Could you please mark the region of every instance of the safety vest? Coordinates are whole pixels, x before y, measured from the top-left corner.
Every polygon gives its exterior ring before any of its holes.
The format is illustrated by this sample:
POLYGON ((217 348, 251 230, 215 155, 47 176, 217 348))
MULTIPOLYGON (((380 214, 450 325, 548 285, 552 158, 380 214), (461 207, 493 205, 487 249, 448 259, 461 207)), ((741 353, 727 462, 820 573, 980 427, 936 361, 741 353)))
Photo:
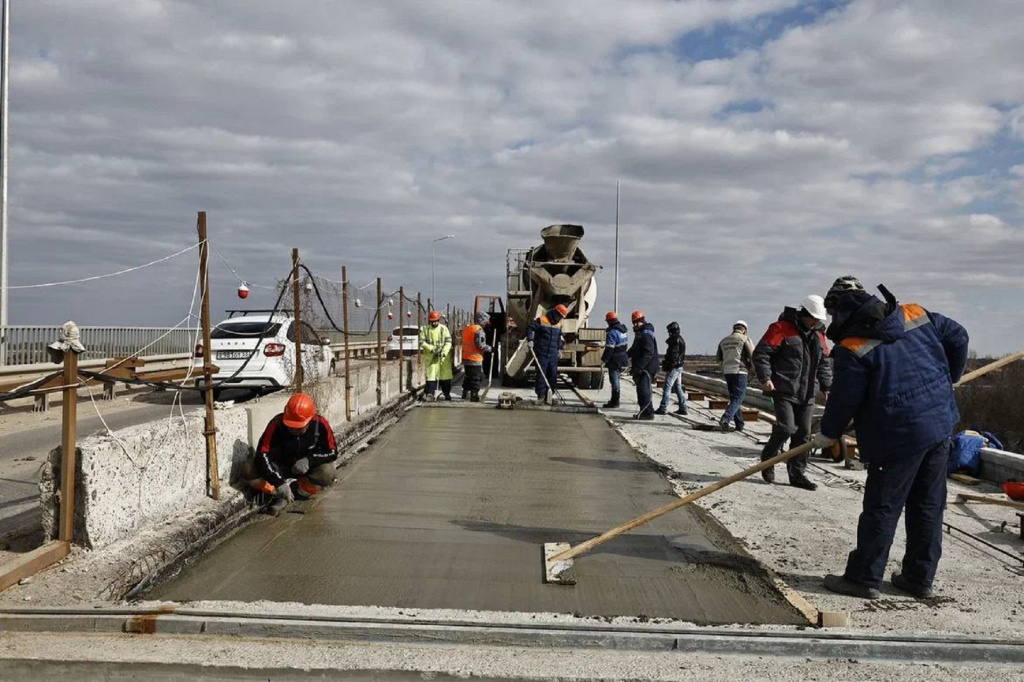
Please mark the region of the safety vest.
MULTIPOLYGON (((908 332, 931 322, 927 315, 927 311, 922 307, 916 304, 905 304, 900 306, 904 319, 904 329, 908 332)), ((862 358, 875 348, 883 343, 881 340, 861 337, 848 337, 840 341, 841 345, 849 350, 858 358, 862 358)))
POLYGON ((471 324, 464 328, 462 334, 462 357, 464 361, 482 363, 483 361, 483 353, 476 345, 476 335, 477 331, 482 329, 481 325, 471 324))

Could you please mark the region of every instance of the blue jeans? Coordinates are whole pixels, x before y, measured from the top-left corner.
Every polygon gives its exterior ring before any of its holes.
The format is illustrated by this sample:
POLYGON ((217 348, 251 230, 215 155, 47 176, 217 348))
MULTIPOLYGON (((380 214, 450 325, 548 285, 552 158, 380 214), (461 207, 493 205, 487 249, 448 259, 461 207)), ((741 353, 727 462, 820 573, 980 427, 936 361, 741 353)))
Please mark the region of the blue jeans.
POLYGON ((883 580, 889 553, 901 512, 905 512, 907 542, 901 570, 902 575, 912 584, 924 587, 932 585, 942 551, 943 515, 946 497, 946 470, 951 448, 951 440, 946 439, 926 450, 899 460, 867 463, 868 471, 862 510, 858 523, 856 548, 849 554, 845 575, 849 581, 877 588, 883 580))
POLYGON ((682 387, 682 383, 681 379, 683 367, 673 369, 669 370, 666 376, 663 394, 661 400, 660 409, 667 410, 673 391, 678 398, 680 410, 685 408, 685 394, 682 387))
POLYGON ((730 399, 730 403, 726 409, 720 421, 722 425, 727 425, 731 420, 735 420, 735 425, 737 429, 741 429, 745 426, 742 414, 742 406, 747 386, 747 374, 726 374, 725 379, 729 394, 730 399))
POLYGON ((608 368, 608 372, 611 391, 616 394, 621 393, 621 369, 608 368))

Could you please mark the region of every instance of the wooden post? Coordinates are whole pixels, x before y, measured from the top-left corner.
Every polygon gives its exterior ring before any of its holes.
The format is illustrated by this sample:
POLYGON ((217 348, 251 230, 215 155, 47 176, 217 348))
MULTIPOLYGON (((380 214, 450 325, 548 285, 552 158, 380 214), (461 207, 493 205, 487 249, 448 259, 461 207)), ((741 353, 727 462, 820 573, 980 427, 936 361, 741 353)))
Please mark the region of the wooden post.
POLYGON ((404 322, 405 318, 404 311, 404 287, 399 287, 399 341, 398 345, 399 351, 399 393, 403 393, 404 369, 404 322))
MULTIPOLYGON (((423 326, 423 318, 422 293, 417 293, 417 325, 419 330, 422 330, 423 326)), ((417 343, 416 357, 417 377, 422 369, 422 353, 417 343)))
POLYGON ((207 464, 207 490, 212 499, 219 500, 219 469, 217 451, 213 392, 210 314, 210 294, 209 290, 207 225, 206 212, 201 210, 198 215, 198 236, 200 244, 201 315, 201 321, 203 344, 203 360, 205 423, 204 433, 206 446, 207 464))
POLYGON ((377 291, 377 307, 376 311, 377 335, 377 384, 376 393, 378 407, 383 404, 382 386, 383 374, 382 360, 383 352, 382 323, 383 310, 384 306, 382 287, 382 280, 378 277, 376 281, 377 291))
POLYGON ((60 519, 58 539, 63 542, 72 543, 74 530, 75 506, 76 453, 77 417, 78 359, 77 353, 69 349, 64 353, 63 366, 62 442, 60 484, 60 519))
POLYGON ((303 392, 304 376, 302 358, 302 338, 299 281, 299 248, 292 248, 292 255, 293 266, 292 273, 294 320, 295 352, 295 368, 294 379, 296 392, 303 392))
POLYGON ((349 283, 347 275, 347 267, 343 265, 342 272, 343 294, 343 318, 344 340, 344 350, 345 356, 344 360, 345 372, 345 407, 346 421, 351 421, 352 416, 351 407, 351 402, 350 357, 349 322, 348 312, 349 290, 349 283))

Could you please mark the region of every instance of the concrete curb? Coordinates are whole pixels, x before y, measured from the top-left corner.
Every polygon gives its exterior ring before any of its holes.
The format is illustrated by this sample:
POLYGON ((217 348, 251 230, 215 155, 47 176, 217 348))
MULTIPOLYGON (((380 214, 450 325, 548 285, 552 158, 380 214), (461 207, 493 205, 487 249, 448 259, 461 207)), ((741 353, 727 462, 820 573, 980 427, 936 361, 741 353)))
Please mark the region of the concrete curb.
POLYGON ((0 612, 0 626, 6 632, 37 632, 153 635, 224 636, 252 639, 305 639, 362 642, 393 642, 427 644, 459 644, 586 649, 610 649, 634 651, 675 651, 691 653, 798 658, 818 660, 850 659, 893 662, 1024 665, 1024 641, 926 635, 852 634, 758 629, 739 631, 666 626, 632 627, 598 624, 545 625, 383 618, 379 619, 277 614, 242 614, 169 608, 161 609, 114 609, 92 610, 58 609, 10 609, 0 612))

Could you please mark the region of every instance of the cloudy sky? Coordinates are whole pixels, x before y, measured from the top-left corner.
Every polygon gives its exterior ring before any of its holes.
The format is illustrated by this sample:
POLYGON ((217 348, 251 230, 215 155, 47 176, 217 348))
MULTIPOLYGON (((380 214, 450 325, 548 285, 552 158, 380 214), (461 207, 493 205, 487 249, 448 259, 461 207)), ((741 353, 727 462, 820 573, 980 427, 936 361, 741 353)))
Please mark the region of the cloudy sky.
MULTIPOLYGON (((14 286, 91 276, 155 260, 194 243, 196 211, 208 211, 211 241, 245 280, 269 285, 288 271, 292 245, 316 273, 339 280, 343 263, 357 284, 381 274, 387 287, 430 292, 432 238, 456 234, 437 248, 437 299, 468 306, 474 292, 502 292, 506 249, 537 244, 539 228, 558 221, 584 224, 587 256, 601 264, 599 310, 612 307, 616 180, 621 181, 621 313, 641 306, 659 329, 678 319, 693 352, 711 352, 736 318, 745 318, 758 336, 786 305, 824 291, 837 275, 852 274, 964 322, 979 353, 1004 353, 1024 347, 1024 40, 1024 4, 1017 0, 824 1, 768 0, 355 1, 291 0, 11 0, 10 284, 14 286)), ((131 275, 70 287, 10 290, 12 324, 175 324, 188 312, 195 276, 195 250, 131 275)), ((212 268, 215 312, 237 303, 235 276, 216 258, 212 268)), ((270 292, 255 288, 256 303, 270 303, 270 292)))

